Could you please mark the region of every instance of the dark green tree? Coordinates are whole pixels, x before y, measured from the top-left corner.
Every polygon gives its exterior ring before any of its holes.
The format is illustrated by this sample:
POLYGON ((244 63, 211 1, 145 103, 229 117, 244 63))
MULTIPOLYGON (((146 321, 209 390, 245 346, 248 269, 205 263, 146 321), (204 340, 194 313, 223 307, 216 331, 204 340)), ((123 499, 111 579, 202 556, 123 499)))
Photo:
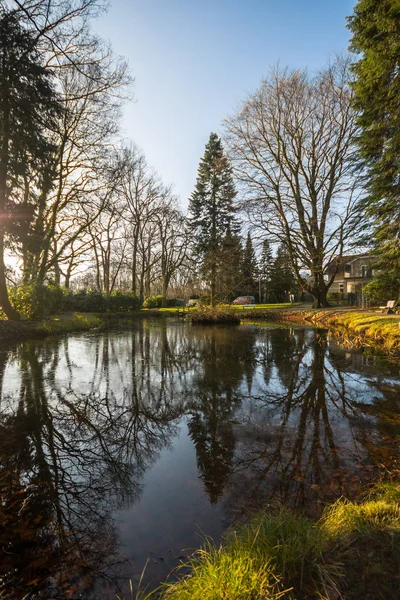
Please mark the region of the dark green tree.
POLYGON ((193 250, 197 256, 201 274, 209 282, 210 288, 211 303, 215 305, 218 274, 218 256, 221 250, 224 239, 229 229, 233 234, 237 233, 237 225, 235 221, 235 209, 233 203, 236 193, 230 166, 223 149, 221 141, 216 134, 212 133, 206 146, 204 155, 200 162, 195 189, 190 197, 188 222, 193 241, 193 250))
POLYGON ((4 257, 6 243, 14 236, 19 234, 29 223, 35 209, 36 196, 31 190, 39 191, 46 185, 55 149, 49 138, 49 132, 61 110, 52 81, 51 73, 41 65, 39 51, 37 45, 37 37, 23 28, 13 14, 5 12, 0 18, 0 263, 0 304, 9 319, 18 320, 20 315, 13 309, 8 298, 4 257))
POLYGON ((354 103, 359 112, 358 123, 361 129, 359 144, 362 163, 367 170, 369 194, 364 202, 367 216, 373 219, 377 249, 389 271, 399 271, 400 263, 400 89, 399 67, 400 47, 400 0, 359 0, 349 21, 349 27, 353 34, 350 45, 351 50, 359 54, 359 60, 352 65, 355 76, 354 87, 354 103))
POLYGON ((229 227, 222 241, 221 248, 218 254, 218 265, 217 269, 218 275, 217 288, 217 294, 224 302, 230 302, 241 293, 242 278, 242 274, 239 267, 242 263, 243 259, 243 250, 240 236, 237 233, 233 233, 229 227))
POLYGON ((270 286, 271 275, 273 267, 274 260, 270 243, 269 243, 268 239, 265 239, 262 246, 262 251, 260 263, 261 292, 263 297, 260 301, 264 300, 266 303, 268 300, 268 294, 270 286))
POLYGON ((244 249, 242 267, 241 265, 242 275, 242 288, 244 293, 254 295, 257 291, 257 277, 258 265, 250 233, 249 231, 248 233, 244 249))
POLYGON ((278 248, 277 253, 272 266, 270 283, 271 291, 274 296, 276 301, 280 302, 287 301, 289 292, 292 291, 295 284, 295 280, 291 265, 289 254, 284 244, 281 244, 278 248))

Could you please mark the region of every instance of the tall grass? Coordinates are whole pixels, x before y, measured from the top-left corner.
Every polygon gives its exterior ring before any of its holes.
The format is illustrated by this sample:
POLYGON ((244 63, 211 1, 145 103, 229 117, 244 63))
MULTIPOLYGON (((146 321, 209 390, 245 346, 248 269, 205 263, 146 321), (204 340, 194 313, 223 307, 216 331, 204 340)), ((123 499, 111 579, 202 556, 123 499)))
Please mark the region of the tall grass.
POLYGON ((336 588, 336 580, 340 574, 339 564, 325 557, 329 540, 328 536, 310 520, 282 508, 274 513, 265 512, 255 517, 248 523, 229 535, 220 547, 208 540, 204 548, 195 553, 190 562, 191 576, 173 584, 166 584, 165 598, 176 600, 208 599, 213 600, 272 600, 283 597, 288 599, 317 597, 328 600, 331 594, 336 588))
POLYGON ((318 599, 323 600, 341 599, 352 600, 398 600, 400 565, 400 485, 393 483, 379 486, 360 503, 352 502, 341 499, 325 509, 323 516, 317 523, 283 508, 273 511, 266 511, 251 518, 248 523, 229 533, 220 546, 208 539, 183 567, 190 567, 190 574, 177 582, 163 584, 160 589, 144 598, 161 598, 165 600, 275 600, 279 598, 290 600, 318 599))

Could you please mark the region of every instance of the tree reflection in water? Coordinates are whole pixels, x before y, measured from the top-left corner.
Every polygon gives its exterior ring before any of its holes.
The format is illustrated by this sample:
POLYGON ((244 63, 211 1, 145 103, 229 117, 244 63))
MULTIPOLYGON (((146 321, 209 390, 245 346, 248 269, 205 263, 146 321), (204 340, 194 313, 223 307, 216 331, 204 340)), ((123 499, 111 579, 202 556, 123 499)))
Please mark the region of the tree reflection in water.
POLYGON ((191 399, 188 405, 188 409, 191 416, 189 422, 189 432, 196 449, 198 469, 211 502, 215 503, 221 495, 231 471, 235 443, 232 423, 235 409, 239 407, 241 400, 236 392, 245 377, 250 387, 255 365, 255 355, 254 351, 255 337, 247 332, 243 335, 240 329, 236 332, 235 340, 236 344, 232 343, 231 329, 211 327, 196 329, 195 342, 197 349, 198 368, 191 383, 192 389, 191 399))
POLYGON ((92 368, 83 371, 73 362, 67 338, 63 343, 22 344, 12 356, 7 371, 3 352, 1 420, 0 424, 1 548, 1 597, 23 598, 27 594, 54 587, 54 597, 70 597, 91 587, 93 577, 116 578, 119 564, 116 534, 112 514, 117 508, 138 500, 141 490, 140 481, 146 469, 153 463, 158 453, 176 433, 176 421, 182 415, 183 405, 179 400, 171 401, 175 376, 165 342, 161 354, 162 367, 158 373, 157 385, 153 386, 149 377, 150 350, 147 333, 143 328, 124 341, 125 347, 117 349, 118 341, 107 335, 90 337, 92 368), (18 366, 14 389, 8 392, 5 377, 11 378, 18 366), (125 362, 128 350, 132 358, 129 371, 125 362), (76 384, 81 379, 81 388, 76 384))
MULTIPOLYGON (((343 494, 354 497, 363 485, 378 477, 382 466, 392 473, 398 470, 400 422, 398 367, 358 364, 361 354, 348 354, 327 340, 326 332, 300 328, 226 327, 189 327, 182 324, 144 321, 98 334, 71 336, 56 340, 21 344, 13 351, 0 350, 0 548, 0 596, 8 599, 30 597, 39 592, 55 598, 100 597, 93 582, 117 581, 122 562, 115 518, 116 510, 140 504, 145 473, 187 427, 196 453, 197 466, 183 460, 172 465, 182 482, 200 477, 202 484, 192 492, 208 496, 207 506, 220 507, 228 517, 244 506, 278 499, 317 514, 322 504, 343 494)), ((198 521, 188 516, 188 540, 198 521)), ((150 535, 163 536, 161 530, 150 535)))
MULTIPOLYGON (((388 396, 376 378, 366 379, 351 370, 347 361, 341 365, 328 343, 327 333, 297 328, 268 332, 264 347, 259 357, 265 379, 256 396, 250 398, 242 415, 242 422, 248 419, 247 425, 239 428, 236 434, 237 448, 229 502, 237 507, 240 497, 257 504, 278 500, 297 507, 301 507, 311 514, 318 514, 325 502, 334 500, 343 494, 353 498, 377 475, 383 461, 389 470, 396 464, 400 431, 398 422, 388 428, 388 420, 393 419, 394 404, 388 405, 388 396), (386 417, 381 405, 389 407, 386 417)), ((390 386, 393 395, 399 398, 400 387, 397 381, 390 386)))

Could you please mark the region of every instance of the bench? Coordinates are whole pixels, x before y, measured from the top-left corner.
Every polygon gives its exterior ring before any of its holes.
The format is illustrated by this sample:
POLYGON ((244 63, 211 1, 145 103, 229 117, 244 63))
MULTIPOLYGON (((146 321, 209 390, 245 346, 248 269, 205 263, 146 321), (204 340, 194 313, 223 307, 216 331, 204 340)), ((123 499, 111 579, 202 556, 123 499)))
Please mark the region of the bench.
POLYGON ((386 306, 380 306, 379 309, 380 309, 382 313, 389 314, 394 314, 394 313, 393 309, 396 301, 395 300, 391 300, 389 301, 388 301, 386 306))

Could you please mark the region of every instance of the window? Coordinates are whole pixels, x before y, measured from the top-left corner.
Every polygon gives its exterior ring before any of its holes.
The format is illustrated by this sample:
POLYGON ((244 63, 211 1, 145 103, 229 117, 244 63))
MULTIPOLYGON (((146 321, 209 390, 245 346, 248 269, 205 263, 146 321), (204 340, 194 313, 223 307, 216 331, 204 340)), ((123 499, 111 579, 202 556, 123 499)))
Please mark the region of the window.
POLYGON ((367 265, 362 265, 361 270, 361 275, 363 278, 368 277, 372 277, 372 269, 367 265))

